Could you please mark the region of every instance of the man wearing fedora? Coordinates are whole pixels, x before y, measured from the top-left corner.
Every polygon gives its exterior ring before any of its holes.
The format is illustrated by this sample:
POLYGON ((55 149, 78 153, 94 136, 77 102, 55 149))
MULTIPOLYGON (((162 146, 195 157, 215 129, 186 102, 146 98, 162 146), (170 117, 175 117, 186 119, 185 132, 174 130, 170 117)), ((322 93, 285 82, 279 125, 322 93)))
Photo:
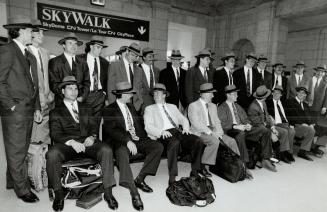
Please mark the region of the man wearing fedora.
POLYGON ((142 76, 143 74, 142 80, 143 86, 142 95, 143 103, 142 107, 141 114, 143 114, 145 107, 154 103, 153 97, 152 97, 151 93, 155 84, 158 83, 159 79, 160 70, 156 67, 154 65, 154 60, 155 60, 154 56, 156 55, 152 49, 148 47, 147 47, 142 50, 142 57, 143 63, 139 65, 142 70, 142 76))
POLYGON ((50 184, 54 190, 55 194, 55 198, 52 206, 54 211, 62 211, 64 207, 65 194, 62 187, 61 181, 62 163, 69 160, 76 158, 90 157, 96 160, 100 163, 103 175, 104 198, 112 209, 117 208, 118 204, 112 194, 112 188, 115 184, 113 172, 114 171, 113 154, 111 148, 106 144, 98 139, 96 126, 93 118, 92 109, 85 103, 77 102, 78 94, 78 82, 74 76, 66 76, 58 86, 61 90, 64 97, 61 104, 56 105, 54 110, 50 111, 50 127, 51 137, 54 145, 49 150, 46 155, 47 162, 46 166, 50 184))
POLYGON ((86 43, 85 54, 77 56, 82 60, 87 63, 89 72, 90 86, 90 91, 85 101, 93 110, 93 115, 96 121, 96 125, 99 131, 100 124, 101 120, 101 112, 105 104, 107 87, 109 62, 104 58, 100 56, 101 52, 103 48, 107 48, 108 46, 104 44, 102 37, 98 36, 92 36, 90 41, 86 43))
POLYGON ((125 57, 125 54, 128 46, 121 46, 115 53, 115 55, 117 55, 119 59, 123 59, 121 58, 125 57))
POLYGON ((239 155, 239 150, 236 141, 232 138, 224 134, 224 132, 221 126, 221 123, 218 117, 217 106, 211 102, 213 97, 213 93, 218 91, 216 91, 211 83, 205 83, 200 86, 200 98, 196 101, 190 104, 188 108, 188 117, 190 121, 191 125, 191 130, 193 133, 201 138, 206 146, 203 153, 202 158, 202 164, 211 165, 215 165, 217 153, 220 141, 222 141, 228 146, 237 154, 239 155))
POLYGON ((110 104, 116 101, 116 97, 112 92, 115 88, 116 83, 121 82, 129 82, 132 86, 136 93, 136 94, 132 96, 132 103, 137 111, 140 112, 143 102, 142 95, 143 89, 143 85, 142 83, 143 79, 142 70, 137 66, 136 62, 138 61, 138 57, 141 56, 141 49, 139 45, 135 43, 131 43, 127 48, 124 56, 120 59, 110 64, 109 69, 108 81, 107 88, 107 92, 109 103, 110 104))
POLYGON ((182 114, 174 104, 165 103, 165 99, 169 94, 165 86, 165 85, 159 83, 154 86, 153 92, 155 104, 150 105, 145 108, 144 118, 145 129, 149 138, 157 140, 164 145, 167 146, 167 153, 169 177, 169 184, 175 181, 176 176, 178 176, 177 157, 181 146, 182 153, 190 153, 191 157, 192 166, 191 176, 198 176, 199 173, 204 176, 208 176, 208 172, 201 163, 202 154, 205 146, 202 140, 197 136, 190 133, 190 128, 189 123, 186 117, 182 115, 182 114))
MULTIPOLYGON (((276 85, 278 85, 282 87, 284 91, 287 91, 287 79, 284 75, 283 77, 283 64, 280 62, 275 62, 277 63, 273 64, 272 82, 272 85, 271 89, 274 89, 276 85)), ((282 97, 282 101, 285 101, 287 99, 287 95, 283 95, 282 97)))
POLYGON ((272 98, 266 100, 267 110, 268 108, 268 113, 272 116, 274 124, 275 125, 278 132, 280 131, 279 127, 280 128, 287 130, 288 139, 282 140, 284 139, 279 140, 280 144, 279 149, 279 159, 286 163, 290 163, 295 161, 294 157, 293 156, 293 147, 295 131, 293 126, 290 126, 289 122, 287 118, 286 109, 284 106, 285 102, 281 102, 281 98, 284 93, 284 91, 282 87, 278 85, 276 85, 272 92, 272 98))
POLYGON ((153 192, 152 188, 145 183, 144 179, 149 175, 155 176, 160 162, 163 147, 161 144, 150 139, 146 134, 143 127, 142 118, 138 114, 133 105, 130 103, 132 98, 136 93, 136 91, 129 82, 118 82, 112 92, 116 97, 116 101, 103 109, 103 120, 104 118, 103 129, 104 134, 103 140, 111 146, 114 152, 116 160, 120 173, 120 177, 119 184, 129 189, 132 197, 132 204, 136 210, 143 210, 143 204, 137 189, 138 188, 145 192, 149 193, 153 192), (129 154, 135 155, 139 152, 145 154, 146 156, 143 166, 137 177, 133 181, 133 176, 129 162, 129 154))
POLYGON ((252 93, 256 90, 258 86, 262 84, 261 81, 261 77, 257 71, 253 70, 254 69, 253 67, 257 60, 257 57, 253 54, 255 53, 249 53, 246 57, 245 65, 242 67, 233 72, 233 75, 234 83, 238 89, 240 89, 238 96, 238 103, 246 110, 254 99, 252 95, 252 93))
POLYGON ((30 18, 22 16, 18 16, 8 19, 8 24, 2 26, 8 30, 8 34, 12 41, 0 47, 0 110, 5 151, 6 153, 7 166, 6 185, 7 189, 14 189, 16 195, 25 202, 35 202, 39 201, 38 197, 32 192, 28 178, 27 167, 25 160, 30 142, 33 122, 33 116, 35 122, 41 123, 42 118, 38 87, 37 64, 36 58, 28 51, 26 45, 31 43, 32 35, 33 23, 30 18))
POLYGON ((47 144, 51 143, 50 139, 49 130, 49 111, 53 109, 54 105, 54 95, 49 87, 49 76, 48 72, 49 52, 45 49, 40 46, 43 42, 44 36, 44 32, 48 30, 44 28, 39 20, 35 20, 34 26, 37 27, 32 30, 32 43, 27 47, 30 52, 34 55, 37 61, 37 68, 39 87, 39 95, 41 108, 41 112, 44 120, 40 123, 33 122, 33 129, 31 138, 31 142, 42 142, 47 144))
POLYGON ((187 105, 197 100, 200 96, 198 92, 201 84, 208 83, 212 83, 213 79, 213 70, 208 68, 212 58, 211 55, 210 51, 207 49, 205 49, 200 51, 198 55, 196 55, 197 61, 196 65, 186 72, 185 81, 188 83, 185 83, 185 91, 186 101, 187 105))
POLYGON ((184 70, 181 66, 181 61, 184 57, 183 55, 182 57, 180 50, 172 50, 171 56, 167 57, 171 60, 171 66, 169 66, 161 71, 160 74, 159 78, 159 82, 165 85, 170 95, 166 98, 166 102, 172 104, 176 105, 177 108, 181 111, 183 111, 186 107, 185 86, 185 82, 186 70, 184 70))
POLYGON ((261 76, 262 81, 261 81, 263 85, 264 85, 269 89, 273 88, 272 87, 272 74, 266 70, 267 63, 269 62, 267 57, 263 56, 265 55, 260 55, 258 58, 257 65, 256 69, 261 76))
POLYGON ((74 33, 69 33, 63 38, 58 41, 58 44, 62 45, 64 52, 60 55, 54 58, 50 59, 49 64, 50 88, 55 95, 55 103, 58 104, 62 103, 62 93, 58 86, 62 81, 64 77, 69 76, 75 76, 78 86, 79 91, 77 101, 81 102, 85 102, 89 93, 90 87, 90 79, 88 67, 87 63, 76 56, 77 51, 78 47, 84 43, 79 40, 74 33))
POLYGON ((213 86, 218 91, 214 93, 214 97, 213 102, 217 104, 221 104, 222 103, 226 100, 226 96, 224 92, 224 88, 228 85, 234 84, 233 74, 236 57, 234 53, 233 52, 229 52, 223 57, 221 59, 223 63, 223 68, 214 72, 213 79, 213 86))
POLYGON ((287 99, 295 97, 297 92, 296 92, 295 88, 301 85, 306 85, 309 81, 309 75, 308 77, 305 73, 304 75, 305 63, 302 61, 298 61, 295 65, 295 73, 292 73, 290 77, 287 82, 287 99))

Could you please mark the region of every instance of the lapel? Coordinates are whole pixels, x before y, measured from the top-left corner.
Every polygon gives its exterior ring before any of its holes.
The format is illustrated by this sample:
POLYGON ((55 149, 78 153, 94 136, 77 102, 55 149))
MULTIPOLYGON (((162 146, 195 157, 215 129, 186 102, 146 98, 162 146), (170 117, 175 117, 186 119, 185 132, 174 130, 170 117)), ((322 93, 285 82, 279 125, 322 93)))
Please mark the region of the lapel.
MULTIPOLYGON (((32 80, 30 71, 28 63, 26 58, 23 54, 18 45, 13 41, 14 42, 12 42, 18 58, 22 64, 24 68, 24 70, 30 82, 33 84, 33 80, 32 80)), ((30 57, 30 55, 27 55, 27 57, 30 57)), ((31 59, 28 60, 32 61, 31 59)), ((32 65, 31 63, 30 65, 32 65)))
MULTIPOLYGON (((69 122, 76 124, 76 122, 74 118, 72 116, 70 112, 63 101, 61 102, 62 106, 61 105, 62 109, 61 111, 62 113, 62 118, 63 116, 66 120, 67 118, 69 122)), ((77 109, 80 111, 80 107, 77 109)), ((79 114, 79 119, 80 117, 80 113, 79 114)))
POLYGON ((149 90, 150 88, 149 89, 149 84, 148 84, 144 69, 142 68, 144 67, 140 64, 139 66, 142 71, 142 76, 143 84, 144 84, 146 89, 149 90))
MULTIPOLYGON (((227 115, 227 121, 228 123, 232 123, 233 124, 232 112, 229 107, 227 103, 226 104, 226 100, 223 104, 222 102, 222 107, 224 107, 224 110, 227 115)), ((238 112, 240 119, 241 119, 240 115, 238 112)), ((237 108, 236 104, 235 107, 237 108)))
POLYGON ((172 79, 172 81, 177 88, 177 80, 173 69, 172 66, 169 66, 168 71, 169 75, 169 79, 172 79))
POLYGON ((126 129, 128 127, 125 124, 125 122, 123 114, 119 107, 117 102, 116 101, 113 103, 113 107, 116 111, 116 113, 115 117, 119 117, 121 118, 114 120, 117 122, 124 128, 122 129, 126 129))
MULTIPOLYGON (((201 83, 205 81, 204 77, 201 72, 199 68, 200 67, 195 67, 195 73, 197 77, 195 78, 199 80, 200 84, 203 84, 201 83)), ((209 76, 208 77, 209 79, 209 76)))
POLYGON ((127 73, 123 59, 122 57, 119 61, 120 66, 120 70, 119 70, 121 77, 122 75, 122 80, 124 81, 128 81, 128 78, 127 73))
POLYGON ((59 58, 60 56, 62 61, 63 67, 63 69, 70 73, 71 75, 72 71, 72 70, 67 59, 64 54, 64 53, 59 56, 59 58))
MULTIPOLYGON (((225 79, 223 83, 229 85, 229 77, 227 73, 227 70, 224 68, 222 69, 223 73, 223 79, 225 79)), ((234 84, 234 80, 232 74, 229 75, 233 78, 231 79, 234 84)))

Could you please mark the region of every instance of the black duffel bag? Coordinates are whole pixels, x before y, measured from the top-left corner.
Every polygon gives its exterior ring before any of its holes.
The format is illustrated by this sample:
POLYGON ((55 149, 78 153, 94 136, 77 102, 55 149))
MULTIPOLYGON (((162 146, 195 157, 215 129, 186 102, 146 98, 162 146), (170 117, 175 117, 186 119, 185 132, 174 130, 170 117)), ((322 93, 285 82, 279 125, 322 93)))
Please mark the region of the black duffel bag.
POLYGON ((233 183, 244 180, 246 176, 246 168, 244 162, 241 160, 239 155, 238 155, 234 152, 221 140, 220 139, 220 143, 217 154, 216 163, 215 165, 210 165, 209 170, 213 173, 228 181, 233 183))

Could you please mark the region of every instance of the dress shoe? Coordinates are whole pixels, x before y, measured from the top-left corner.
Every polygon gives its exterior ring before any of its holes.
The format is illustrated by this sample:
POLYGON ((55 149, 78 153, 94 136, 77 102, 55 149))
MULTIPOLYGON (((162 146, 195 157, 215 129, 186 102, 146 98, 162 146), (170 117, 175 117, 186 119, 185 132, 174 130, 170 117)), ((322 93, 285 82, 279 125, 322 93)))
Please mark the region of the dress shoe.
POLYGON ((145 181, 140 182, 137 180, 134 181, 136 187, 140 189, 144 192, 148 193, 152 193, 153 191, 153 189, 144 182, 145 181))
POLYGON ((311 149, 310 153, 319 158, 322 158, 324 153, 324 152, 317 147, 313 149, 311 149))
POLYGON ((288 159, 290 162, 295 162, 295 158, 294 160, 293 154, 287 151, 285 151, 284 154, 288 159))
POLYGON ((313 161, 313 159, 309 157, 305 151, 304 150, 300 150, 297 155, 297 156, 301 158, 309 161, 313 161))
POLYGON ((255 166, 260 169, 263 167, 262 162, 258 161, 257 161, 255 166))
POLYGON ((285 163, 290 164, 291 162, 286 155, 286 153, 282 152, 280 154, 280 160, 284 162, 285 163))
POLYGON ((61 189, 61 191, 55 191, 55 196, 52 207, 54 211, 58 212, 63 211, 64 205, 64 193, 61 189))
POLYGON ((20 200, 21 198, 24 202, 29 203, 34 203, 39 201, 39 199, 34 193, 30 191, 30 192, 22 196, 20 196, 20 200))
POLYGON ((104 199, 107 203, 109 208, 113 210, 119 209, 118 208, 118 203, 114 196, 112 195, 110 196, 104 195, 104 199))
POLYGON ((204 168, 200 170, 199 173, 200 174, 203 176, 209 178, 207 177, 212 177, 212 174, 205 168, 204 168))
POLYGON ((144 209, 143 203, 139 195, 139 194, 132 196, 132 202, 133 206, 136 210, 141 211, 144 209))
POLYGON ((245 178, 250 180, 254 179, 252 174, 247 168, 246 170, 246 174, 245 178))
POLYGON ((276 167, 271 163, 272 162, 268 159, 262 161, 262 166, 267 169, 273 172, 277 172, 276 167))

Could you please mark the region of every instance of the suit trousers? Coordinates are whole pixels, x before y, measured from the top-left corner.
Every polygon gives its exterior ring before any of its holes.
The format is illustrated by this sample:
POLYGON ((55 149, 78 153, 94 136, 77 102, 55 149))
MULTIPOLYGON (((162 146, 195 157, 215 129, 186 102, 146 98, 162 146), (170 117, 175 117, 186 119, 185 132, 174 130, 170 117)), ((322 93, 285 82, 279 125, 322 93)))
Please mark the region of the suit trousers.
POLYGON ((279 123, 281 124, 277 124, 276 127, 277 130, 280 134, 281 129, 283 129, 287 131, 287 138, 285 142, 282 142, 280 138, 280 151, 290 151, 288 152, 293 153, 293 145, 294 141, 295 131, 293 128, 289 127, 289 124, 287 123, 279 123))
POLYGON ((172 137, 166 138, 165 139, 161 138, 159 140, 163 145, 167 146, 167 154, 168 166, 169 176, 178 176, 177 158, 180 148, 179 150, 180 146, 183 153, 189 153, 191 156, 191 169, 195 171, 197 171, 201 169, 201 162, 202 156, 205 146, 205 145, 201 139, 201 138, 192 134, 183 134, 176 129, 174 128, 168 130, 172 135, 172 137))
POLYGON ((228 135, 236 140, 240 154, 240 157, 243 162, 249 162, 249 158, 248 151, 246 144, 245 137, 246 137, 246 133, 243 131, 235 129, 232 129, 227 131, 227 135, 228 135))
POLYGON ((81 153, 77 153, 72 147, 65 144, 60 143, 56 144, 50 148, 46 155, 47 162, 46 163, 47 172, 50 184, 55 191, 62 189, 61 181, 62 167, 62 163, 77 158, 81 158, 88 157, 94 159, 100 163, 103 175, 103 185, 104 189, 111 187, 115 185, 114 172, 113 154, 112 150, 108 145, 101 141, 97 141, 91 146, 85 148, 85 152, 81 153))
POLYGON ((7 180, 7 188, 13 188, 17 196, 22 196, 30 192, 30 185, 28 180, 27 165, 25 159, 27 155, 31 137, 33 122, 34 110, 30 106, 26 105, 20 105, 24 103, 20 103, 15 106, 15 111, 8 110, 4 111, 1 115, 2 127, 4 143, 5 150, 7 163, 7 172, 6 176, 7 180))
POLYGON ((295 127, 295 138, 297 138, 301 140, 301 144, 300 149, 307 151, 310 151, 314 137, 315 133, 315 130, 309 126, 297 125, 295 127))
POLYGON ((246 139, 250 140, 254 142, 260 142, 261 149, 261 153, 260 154, 262 159, 268 159, 272 157, 272 151, 273 153, 272 147, 271 134, 271 130, 268 128, 264 126, 254 126, 256 127, 252 127, 252 129, 246 133, 246 139))
POLYGON ((88 95, 85 101, 93 110, 93 115, 96 125, 97 132, 99 133, 99 131, 102 115, 102 110, 105 104, 105 101, 106 97, 102 90, 98 90, 100 91, 90 92, 88 95))

